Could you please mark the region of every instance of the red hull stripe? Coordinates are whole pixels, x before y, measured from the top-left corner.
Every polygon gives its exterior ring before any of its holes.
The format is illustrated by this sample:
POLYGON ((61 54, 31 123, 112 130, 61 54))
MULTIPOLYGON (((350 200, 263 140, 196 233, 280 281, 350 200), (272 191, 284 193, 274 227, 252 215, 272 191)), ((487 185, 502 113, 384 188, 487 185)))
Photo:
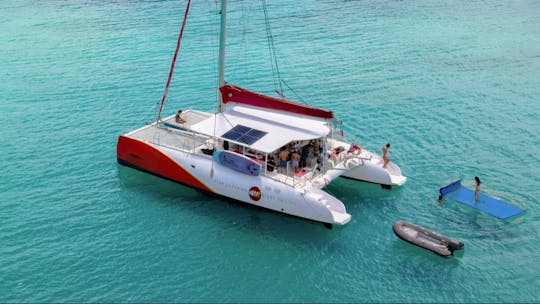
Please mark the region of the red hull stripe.
POLYGON ((215 192, 210 188, 190 173, 176 161, 151 145, 142 141, 122 135, 118 138, 117 151, 117 158, 122 161, 157 175, 210 192, 215 192))
POLYGON ((250 105, 265 108, 289 112, 315 117, 328 118, 334 118, 333 112, 297 103, 260 94, 236 86, 228 85, 220 87, 223 103, 233 102, 237 103, 250 105))

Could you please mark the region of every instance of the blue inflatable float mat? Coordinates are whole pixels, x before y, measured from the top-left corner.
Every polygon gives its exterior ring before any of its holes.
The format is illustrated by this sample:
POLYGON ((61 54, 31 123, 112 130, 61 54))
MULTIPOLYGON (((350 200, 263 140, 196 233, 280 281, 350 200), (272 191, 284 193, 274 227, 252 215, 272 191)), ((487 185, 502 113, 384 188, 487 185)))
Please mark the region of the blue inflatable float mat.
POLYGON ((448 197, 456 201, 487 213, 501 219, 505 219, 524 212, 525 210, 498 199, 489 196, 479 192, 479 199, 476 203, 474 200, 474 191, 470 189, 466 188, 461 185, 461 180, 459 180, 440 188, 440 194, 446 197, 448 197))

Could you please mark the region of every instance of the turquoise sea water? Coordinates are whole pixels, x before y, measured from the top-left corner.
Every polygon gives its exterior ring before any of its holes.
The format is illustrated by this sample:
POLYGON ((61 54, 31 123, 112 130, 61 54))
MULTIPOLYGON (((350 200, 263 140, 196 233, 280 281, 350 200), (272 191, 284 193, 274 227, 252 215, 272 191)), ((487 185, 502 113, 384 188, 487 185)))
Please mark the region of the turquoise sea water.
MULTIPOLYGON (((390 191, 340 178, 327 188, 345 203, 352 219, 348 225, 327 230, 320 224, 230 202, 116 164, 116 137, 155 118, 156 102, 160 100, 185 7, 185 1, 47 1, 0 1, 0 163, 0 302, 528 302, 539 302, 540 154, 540 2, 528 0, 482 1, 315 1, 267 1, 282 79, 295 91, 283 90, 289 98, 332 110, 343 120, 346 136, 377 152, 388 141, 393 144, 389 154, 409 179, 403 187, 390 191), (460 177, 468 187, 476 174, 483 180, 483 191, 527 210, 524 215, 504 221, 448 200, 440 209, 435 201, 439 187, 460 177), (401 241, 391 231, 396 220, 408 220, 463 241, 466 249, 447 260, 401 241)), ((168 115, 180 107, 213 111, 215 106, 218 6, 214 1, 194 1, 166 109, 168 115)), ((271 95, 274 89, 261 4, 257 1, 230 1, 227 74, 228 82, 271 95)))

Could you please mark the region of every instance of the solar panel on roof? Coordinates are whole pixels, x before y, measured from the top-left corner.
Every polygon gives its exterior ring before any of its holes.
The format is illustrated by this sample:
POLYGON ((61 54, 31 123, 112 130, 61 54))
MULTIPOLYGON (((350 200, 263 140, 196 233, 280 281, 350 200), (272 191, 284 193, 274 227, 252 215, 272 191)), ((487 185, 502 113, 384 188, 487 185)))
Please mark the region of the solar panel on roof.
POLYGON ((224 138, 249 145, 254 143, 268 133, 266 132, 254 129, 244 126, 240 125, 237 125, 221 136, 224 138))

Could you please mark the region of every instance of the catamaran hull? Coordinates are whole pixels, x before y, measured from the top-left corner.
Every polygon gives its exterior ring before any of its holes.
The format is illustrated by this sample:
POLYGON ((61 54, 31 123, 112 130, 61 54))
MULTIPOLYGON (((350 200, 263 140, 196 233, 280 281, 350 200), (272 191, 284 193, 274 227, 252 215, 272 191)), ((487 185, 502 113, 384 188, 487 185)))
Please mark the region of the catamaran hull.
POLYGON ((255 176, 244 174, 213 162, 211 155, 193 154, 156 145, 124 135, 119 137, 117 148, 117 158, 119 163, 164 178, 212 193, 227 197, 235 200, 295 216, 325 223, 343 225, 347 223, 351 217, 346 211, 342 202, 322 190, 314 188, 296 188, 264 176, 255 176))
POLYGON ((344 150, 339 156, 339 160, 344 160, 345 166, 345 170, 341 176, 347 178, 360 181, 378 184, 385 186, 401 186, 407 181, 406 177, 402 175, 401 169, 394 163, 390 161, 384 169, 383 166, 383 160, 381 156, 367 150, 362 149, 360 153, 351 151, 351 144, 340 140, 330 140, 334 146, 341 146, 344 150))
POLYGON ((342 174, 342 177, 360 181, 384 185, 391 186, 401 186, 406 182, 407 178, 401 175, 395 175, 391 174, 388 170, 384 169, 381 164, 370 162, 365 162, 365 163, 349 170, 342 174))

